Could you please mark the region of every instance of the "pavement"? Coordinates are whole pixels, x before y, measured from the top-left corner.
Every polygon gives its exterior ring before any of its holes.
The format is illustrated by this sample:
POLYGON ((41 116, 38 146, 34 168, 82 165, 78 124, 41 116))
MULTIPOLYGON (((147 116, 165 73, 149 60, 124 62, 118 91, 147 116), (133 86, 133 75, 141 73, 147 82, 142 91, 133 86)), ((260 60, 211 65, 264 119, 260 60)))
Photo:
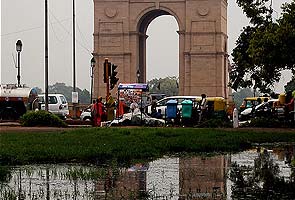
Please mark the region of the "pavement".
POLYGON ((68 125, 68 127, 28 127, 23 127, 19 122, 15 121, 0 121, 0 132, 22 132, 48 132, 61 131, 72 130, 76 128, 81 128, 92 127, 91 125, 87 124, 77 123, 76 125, 72 120, 72 123, 68 125))

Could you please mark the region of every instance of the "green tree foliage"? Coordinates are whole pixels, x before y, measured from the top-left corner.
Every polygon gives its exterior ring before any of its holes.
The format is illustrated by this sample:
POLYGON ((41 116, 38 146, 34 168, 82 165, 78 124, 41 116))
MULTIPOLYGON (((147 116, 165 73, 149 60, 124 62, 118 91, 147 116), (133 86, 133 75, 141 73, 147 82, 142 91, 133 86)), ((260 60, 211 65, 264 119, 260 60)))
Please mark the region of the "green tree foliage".
MULTIPOLYGON (((54 85, 50 85, 48 89, 49 91, 49 93, 62 93, 66 97, 67 101, 71 102, 72 100, 72 95, 73 87, 71 86, 66 86, 65 83, 55 83, 54 85)), ((90 92, 85 89, 82 91, 80 88, 76 87, 76 92, 78 92, 78 98, 80 101, 80 103, 89 103, 90 99, 90 92)))
POLYGON ((163 93, 167 95, 168 96, 178 95, 178 78, 175 76, 171 77, 167 77, 163 79, 161 78, 159 79, 155 78, 147 82, 149 86, 149 91, 152 93, 163 93))
POLYGON ((285 4, 282 6, 283 12, 282 16, 279 20, 278 41, 280 42, 281 48, 282 61, 286 64, 287 68, 288 69, 292 70, 293 74, 295 74, 295 2, 294 0, 289 4, 285 4))
POLYGON ((277 21, 272 21, 272 10, 270 6, 271 0, 237 0, 238 4, 249 18, 252 25, 244 28, 243 31, 237 41, 237 45, 232 54, 234 63, 230 74, 230 81, 229 85, 236 90, 239 88, 252 87, 257 88, 264 93, 269 93, 274 83, 279 81, 281 76, 281 71, 285 69, 290 69, 295 72, 294 64, 295 64, 294 56, 295 28, 294 22, 295 18, 295 9, 294 2, 284 5, 282 17, 277 21))
MULTIPOLYGON (((66 86, 66 84, 64 83, 56 83, 52 85, 49 85, 48 88, 48 92, 51 93, 59 93, 63 94, 66 98, 68 102, 71 102, 72 100, 72 95, 73 87, 71 86, 66 86)), ((76 91, 78 92, 78 96, 80 103, 89 103, 90 101, 90 95, 89 91, 85 89, 83 90, 79 89, 81 88, 76 87, 76 91)), ((39 88, 37 88, 38 94, 41 94, 42 92, 43 91, 39 88)))
POLYGON ((295 77, 293 77, 293 79, 288 82, 285 86, 285 92, 291 91, 295 91, 295 77))
MULTIPOLYGON (((242 105, 243 101, 244 98, 249 97, 255 96, 254 95, 254 91, 252 89, 248 88, 244 88, 238 91, 233 93, 233 99, 236 106, 238 108, 242 105)), ((255 94, 256 96, 258 95, 256 94, 255 94)))
POLYGON ((258 156, 254 161, 254 166, 243 166, 233 163, 230 172, 229 178, 233 183, 231 187, 232 191, 231 198, 234 199, 294 199, 295 191, 295 187, 294 178, 291 174, 290 179, 292 181, 289 181, 280 176, 280 169, 278 165, 274 161, 269 153, 265 150, 264 152, 258 154, 258 156))

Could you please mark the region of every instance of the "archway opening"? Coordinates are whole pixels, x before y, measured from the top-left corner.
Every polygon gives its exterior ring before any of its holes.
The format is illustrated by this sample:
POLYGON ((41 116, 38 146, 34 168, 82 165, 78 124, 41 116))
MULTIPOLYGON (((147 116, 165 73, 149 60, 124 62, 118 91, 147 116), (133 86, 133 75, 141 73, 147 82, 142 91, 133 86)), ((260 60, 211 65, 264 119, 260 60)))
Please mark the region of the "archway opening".
POLYGON ((168 12, 161 10, 156 10, 150 12, 143 17, 139 27, 140 36, 139 39, 139 68, 141 75, 140 82, 146 82, 150 80, 155 78, 178 77, 179 75, 179 36, 177 32, 179 29, 178 23, 174 16, 170 15, 168 12))
POLYGON ((179 77, 179 37, 177 32, 178 28, 177 22, 173 16, 168 15, 166 16, 160 16, 154 19, 148 27, 147 32, 147 36, 148 34, 146 49, 146 79, 150 80, 154 78, 164 78, 170 76, 174 76, 179 77))

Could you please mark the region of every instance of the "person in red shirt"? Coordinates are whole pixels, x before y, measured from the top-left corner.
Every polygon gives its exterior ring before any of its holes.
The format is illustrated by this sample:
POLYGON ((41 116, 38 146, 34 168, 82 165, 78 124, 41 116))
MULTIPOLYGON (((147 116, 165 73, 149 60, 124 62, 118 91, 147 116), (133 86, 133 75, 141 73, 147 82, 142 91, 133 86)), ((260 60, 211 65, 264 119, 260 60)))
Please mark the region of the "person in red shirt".
POLYGON ((118 112, 116 112, 116 117, 122 117, 124 115, 125 111, 125 110, 127 106, 125 103, 123 98, 121 98, 119 99, 118 112))
POLYGON ((96 126, 100 127, 101 125, 102 118, 103 112, 103 110, 102 97, 99 97, 96 101, 96 103, 94 105, 94 126, 96 126))

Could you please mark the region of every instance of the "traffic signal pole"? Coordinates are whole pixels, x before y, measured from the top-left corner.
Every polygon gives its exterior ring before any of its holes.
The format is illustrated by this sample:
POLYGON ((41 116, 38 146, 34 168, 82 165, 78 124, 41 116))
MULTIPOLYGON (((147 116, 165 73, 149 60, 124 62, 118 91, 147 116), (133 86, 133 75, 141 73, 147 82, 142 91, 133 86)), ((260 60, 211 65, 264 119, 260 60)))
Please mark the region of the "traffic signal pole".
POLYGON ((105 68, 106 66, 105 71, 106 85, 106 102, 108 100, 109 92, 109 87, 110 89, 109 84, 110 86, 109 78, 110 74, 109 76, 109 67, 108 58, 105 58, 105 68))

